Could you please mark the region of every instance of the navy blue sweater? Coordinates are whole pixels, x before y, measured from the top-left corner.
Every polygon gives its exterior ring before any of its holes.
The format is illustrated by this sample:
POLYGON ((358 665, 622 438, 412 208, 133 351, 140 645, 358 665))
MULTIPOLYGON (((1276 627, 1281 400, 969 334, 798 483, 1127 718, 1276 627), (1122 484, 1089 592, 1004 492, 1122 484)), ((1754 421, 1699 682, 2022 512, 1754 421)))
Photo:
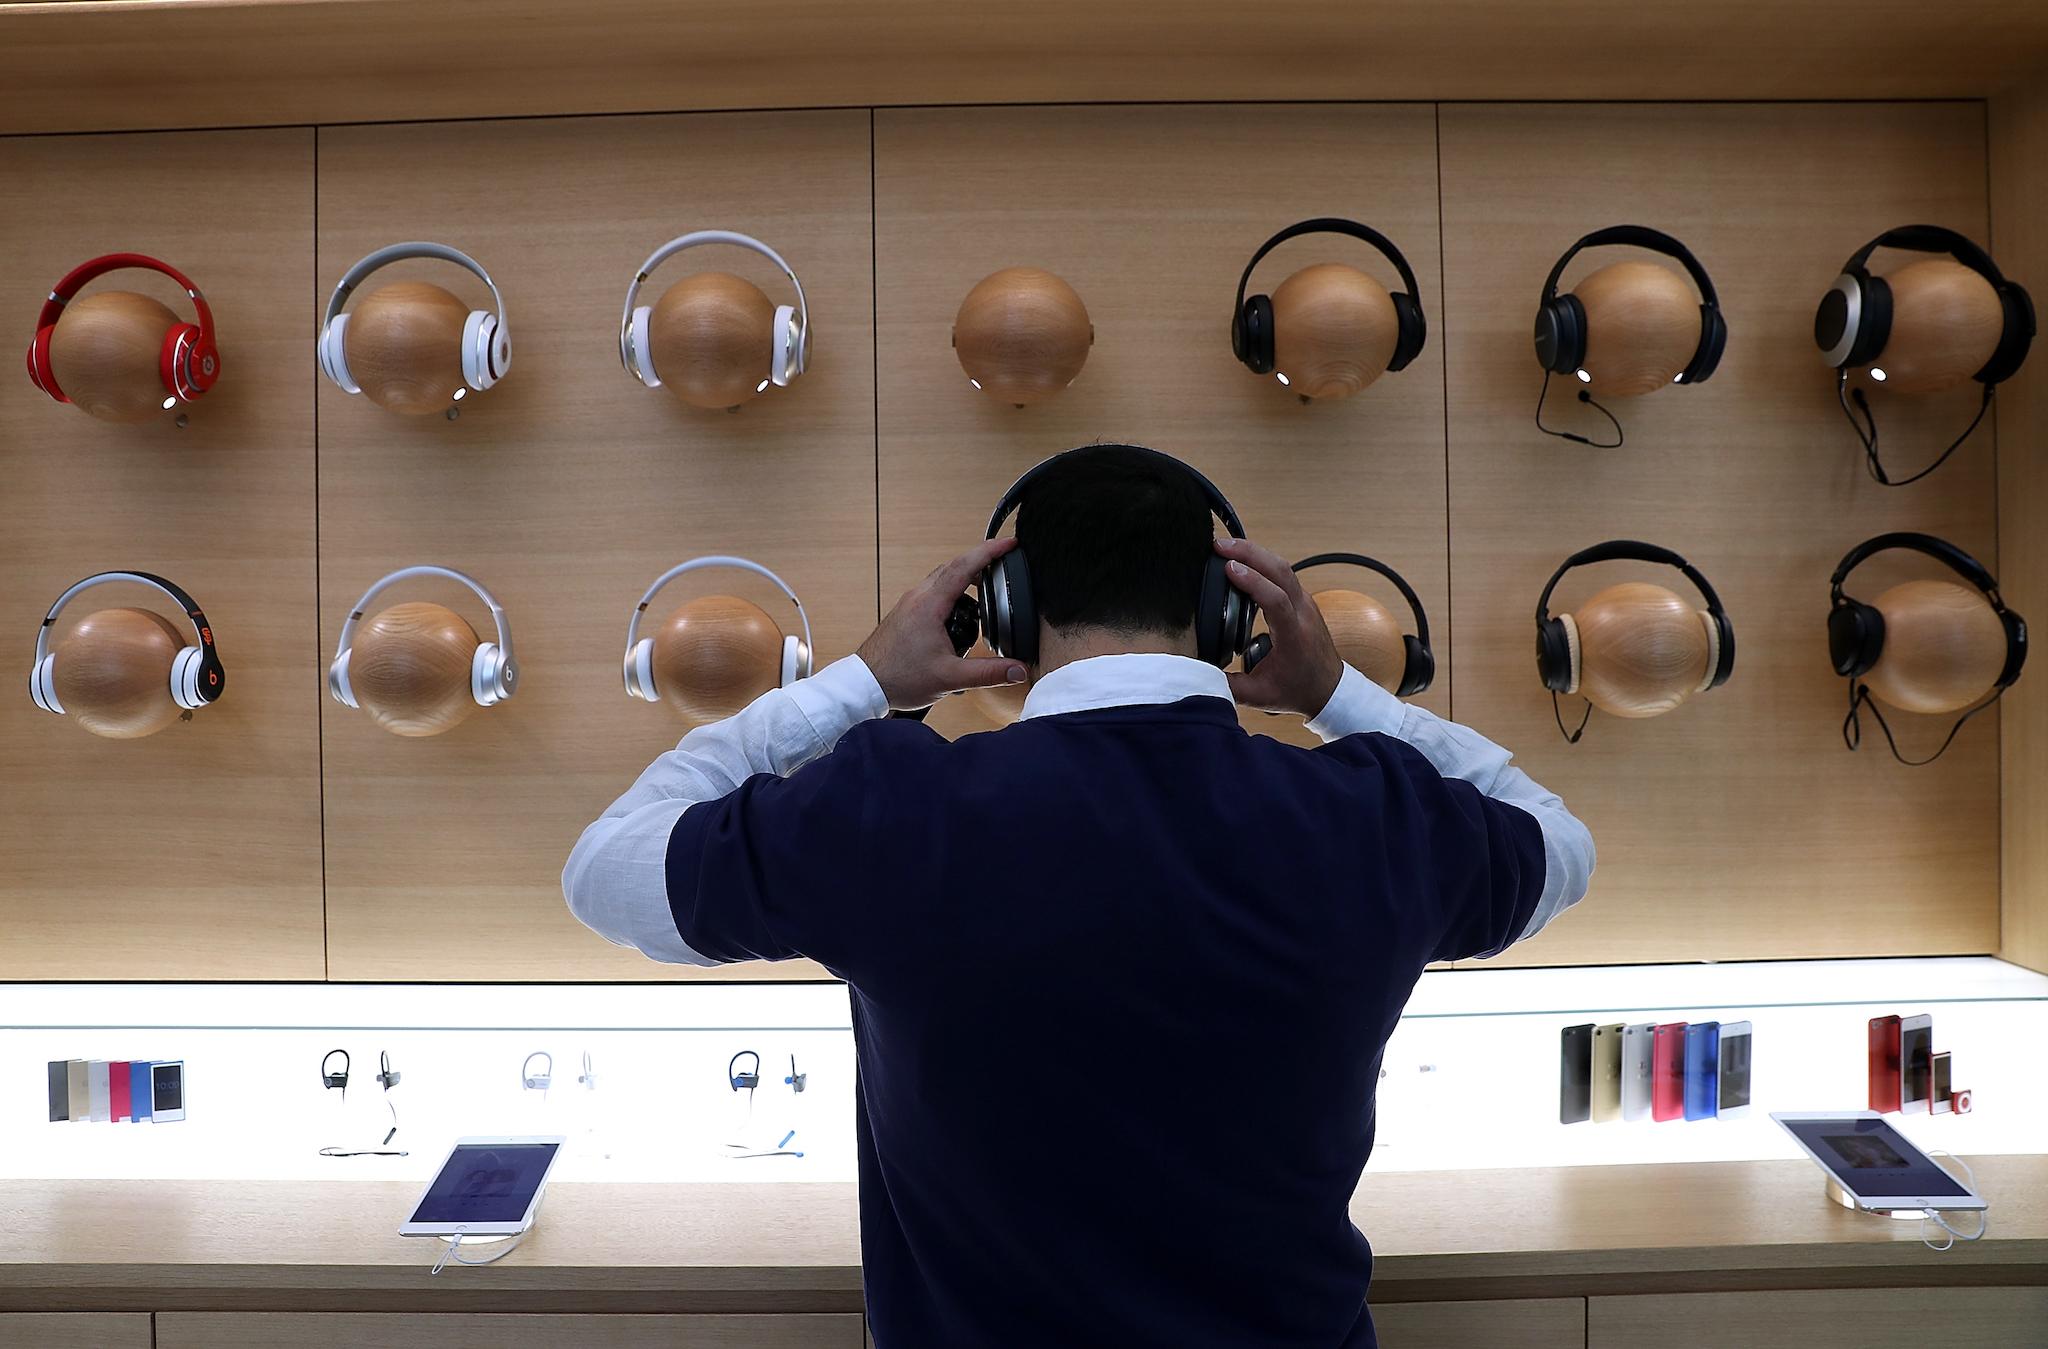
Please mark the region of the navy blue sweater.
POLYGON ((858 1064, 860 1194, 867 1307, 877 1349, 1071 1345, 1334 1349, 1375 1344, 1366 1302, 1372 1255, 1347 1210, 1373 1142, 1375 1085, 1384 1046, 1425 963, 1499 951, 1527 925, 1544 884, 1544 848, 1535 818, 1440 774, 1412 747, 1383 734, 1355 735, 1310 751, 1245 733, 1228 701, 1201 698, 1038 718, 952 744, 911 720, 868 721, 791 777, 756 776, 728 796, 684 811, 670 838, 665 869, 678 933, 714 960, 810 956, 850 984, 858 1064))

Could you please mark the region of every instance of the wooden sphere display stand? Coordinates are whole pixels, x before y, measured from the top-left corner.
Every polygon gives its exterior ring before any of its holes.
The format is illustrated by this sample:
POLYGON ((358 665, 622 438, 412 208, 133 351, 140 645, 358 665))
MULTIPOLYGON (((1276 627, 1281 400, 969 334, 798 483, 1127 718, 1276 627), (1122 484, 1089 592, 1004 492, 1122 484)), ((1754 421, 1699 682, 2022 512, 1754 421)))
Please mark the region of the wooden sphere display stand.
POLYGON ((1385 373, 1398 339, 1398 322, 1391 297, 1380 283, 1362 271, 1343 264, 1327 263, 1309 266, 1291 274, 1271 293, 1275 373, 1290 390, 1304 399, 1342 399, 1361 391, 1385 373))
POLYGON ((758 285, 724 272, 704 272, 687 275, 668 288, 653 307, 649 320, 649 343, 653 368, 665 387, 690 406, 703 409, 734 409, 763 392, 773 361, 773 323, 775 307, 758 285))
POLYGON ((415 738, 444 734, 479 710, 471 689, 471 671, 479 637, 464 617, 436 603, 413 601, 392 606, 364 622, 353 638, 348 676, 358 704, 378 726, 397 735, 415 738))
POLYGON ((1343 660, 1390 693, 1398 688, 1406 666, 1406 645, 1398 618, 1377 600, 1362 593, 1342 588, 1314 592, 1311 598, 1322 615, 1343 660))
POLYGON ((1653 583, 1625 582, 1600 591, 1574 612, 1580 651, 1580 692, 1601 711, 1622 718, 1648 718, 1673 710, 1699 690, 1717 653, 1710 650, 1709 618, 1677 594, 1653 583))
POLYGON ((1884 388, 1901 393, 1937 392, 1966 382, 1994 355, 2005 325, 2001 302, 1991 284, 1981 275, 1953 259, 1939 258, 1914 262, 1885 277, 1892 293, 1892 320, 1887 340, 1872 365, 1885 372, 1884 388))
POLYGON ((451 407, 457 390, 466 390, 462 361, 463 334, 471 307, 440 286, 419 282, 393 282, 370 291, 355 303, 344 338, 349 371, 367 399, 389 411, 416 416, 442 412, 451 407))
POLYGON ((975 387, 997 399, 1020 407, 1054 395, 1070 385, 1085 365, 1094 336, 1087 309, 1076 292, 1060 277, 1036 268, 1012 267, 995 272, 978 283, 961 303, 953 328, 953 344, 959 363, 975 387))
POLYGON ((173 311, 149 296, 123 291, 100 291, 74 299, 63 311, 49 340, 50 367, 60 387, 73 404, 97 419, 118 423, 136 423, 162 412, 168 395, 162 376, 161 355, 165 337, 182 321, 173 311))
POLYGON ((1926 579, 1907 581, 1884 592, 1872 603, 1885 620, 1884 642, 1877 662, 1863 678, 1873 696, 1899 709, 1917 713, 1941 714, 1962 710, 1989 693, 2004 665, 2007 647, 2004 626, 1982 592, 1953 582, 1926 579))
POLYGON ((149 610, 125 607, 98 611, 79 621, 55 648, 52 675, 58 701, 68 716, 91 734, 112 739, 133 739, 155 734, 183 715, 172 695, 170 676, 174 657, 192 640, 167 619, 149 610))
POLYGON ((735 715, 763 693, 780 686, 783 633, 766 611, 746 600, 723 594, 694 598, 671 613, 654 634, 652 660, 656 690, 662 700, 696 725, 735 715))
POLYGON ((1584 387, 1598 397, 1636 396, 1667 387, 1687 367, 1697 349, 1701 333, 1700 300, 1688 278, 1667 266, 1639 260, 1621 260, 1596 270, 1577 283, 1572 291, 1585 310, 1585 357, 1581 368, 1591 377, 1584 387))

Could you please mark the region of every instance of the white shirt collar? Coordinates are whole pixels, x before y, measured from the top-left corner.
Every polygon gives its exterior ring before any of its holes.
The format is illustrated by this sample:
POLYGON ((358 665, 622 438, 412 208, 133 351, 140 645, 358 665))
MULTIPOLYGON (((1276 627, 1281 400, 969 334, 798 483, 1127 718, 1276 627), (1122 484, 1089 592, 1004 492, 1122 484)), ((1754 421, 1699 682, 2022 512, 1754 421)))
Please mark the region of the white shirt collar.
POLYGON ((1110 707, 1173 703, 1189 697, 1204 696, 1233 700, 1226 673, 1219 668, 1194 658, 1168 654, 1127 653, 1100 656, 1072 662, 1041 677, 1030 689, 1021 712, 1022 719, 1110 707))

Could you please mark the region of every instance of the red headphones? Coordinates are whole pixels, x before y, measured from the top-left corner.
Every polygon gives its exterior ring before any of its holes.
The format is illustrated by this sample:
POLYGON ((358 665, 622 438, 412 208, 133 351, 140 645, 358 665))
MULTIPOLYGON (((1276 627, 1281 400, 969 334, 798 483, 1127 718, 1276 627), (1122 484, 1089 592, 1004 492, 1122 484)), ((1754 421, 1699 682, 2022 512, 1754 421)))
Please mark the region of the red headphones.
POLYGON ((27 368, 34 385, 60 404, 70 402, 57 383, 50 360, 51 337, 63 309, 83 286, 109 272, 131 268, 155 271, 174 279, 194 302, 199 323, 176 323, 165 336, 160 358, 160 374, 165 392, 179 402, 193 402, 213 386, 219 374, 219 358, 214 338, 212 313, 202 295, 186 276, 159 260, 141 254, 123 253, 101 256, 74 269, 54 286, 39 315, 35 336, 27 352, 27 368))

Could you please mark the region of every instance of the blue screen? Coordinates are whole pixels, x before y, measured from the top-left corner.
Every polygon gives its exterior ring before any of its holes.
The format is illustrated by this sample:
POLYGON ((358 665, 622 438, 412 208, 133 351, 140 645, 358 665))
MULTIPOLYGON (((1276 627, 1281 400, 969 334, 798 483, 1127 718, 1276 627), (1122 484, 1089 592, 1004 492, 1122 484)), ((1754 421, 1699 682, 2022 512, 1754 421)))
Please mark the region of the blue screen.
POLYGON ((1852 1119, 1835 1121, 1781 1121, 1857 1194, 1871 1198, 1914 1196, 1961 1197, 1969 1192, 1881 1119, 1852 1119))
POLYGON ((552 1143, 524 1143, 520 1144, 462 1145, 452 1153, 409 1221, 436 1224, 519 1222, 525 1215, 550 1166, 559 1145, 552 1143))

